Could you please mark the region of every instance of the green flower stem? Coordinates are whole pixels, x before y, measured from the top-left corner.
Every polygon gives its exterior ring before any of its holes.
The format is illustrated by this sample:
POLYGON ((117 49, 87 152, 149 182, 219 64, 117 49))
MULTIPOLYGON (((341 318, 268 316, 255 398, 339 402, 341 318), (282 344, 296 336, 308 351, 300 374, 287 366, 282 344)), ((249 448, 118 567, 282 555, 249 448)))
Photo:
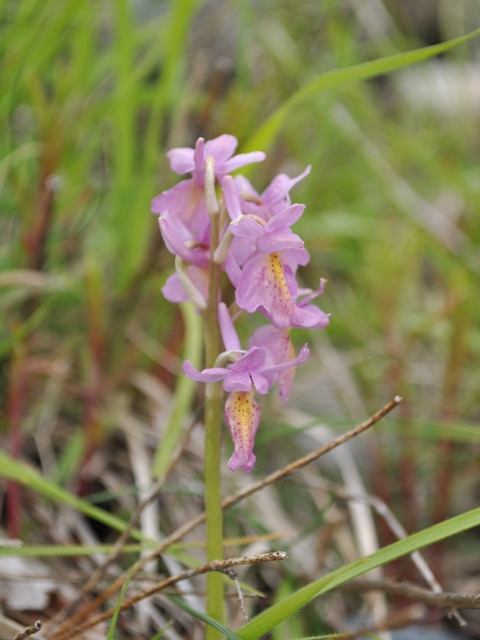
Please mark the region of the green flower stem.
MULTIPOLYGON (((206 549, 207 561, 223 558, 223 515, 221 505, 221 478, 220 469, 221 435, 223 390, 221 383, 208 383, 205 401, 205 468, 204 473, 205 495, 206 531, 206 549)), ((206 589, 207 593, 206 614, 221 623, 224 619, 223 592, 223 576, 219 573, 211 572, 206 575, 206 589)), ((206 640, 219 640, 223 637, 221 633, 212 627, 206 627, 206 640)))
MULTIPOLYGON (((211 383, 206 386, 205 407, 205 467, 204 471, 206 530, 206 547, 207 561, 223 558, 223 515, 221 505, 221 437, 223 394, 221 383, 211 383)), ((218 317, 218 304, 220 293, 220 285, 221 267, 214 262, 213 256, 219 240, 219 213, 212 193, 212 200, 207 199, 211 221, 211 247, 209 271, 209 284, 207 306, 204 312, 206 367, 213 367, 220 352, 222 343, 218 317)), ((223 575, 211 571, 206 577, 206 614, 221 623, 224 619, 223 586, 223 575)), ((205 640, 221 640, 223 634, 211 626, 206 627, 205 640)), ((213 165, 212 167, 211 182, 213 192, 213 165)), ((206 179, 206 191, 208 192, 208 179, 206 179)), ((209 170, 207 159, 207 175, 209 170)))

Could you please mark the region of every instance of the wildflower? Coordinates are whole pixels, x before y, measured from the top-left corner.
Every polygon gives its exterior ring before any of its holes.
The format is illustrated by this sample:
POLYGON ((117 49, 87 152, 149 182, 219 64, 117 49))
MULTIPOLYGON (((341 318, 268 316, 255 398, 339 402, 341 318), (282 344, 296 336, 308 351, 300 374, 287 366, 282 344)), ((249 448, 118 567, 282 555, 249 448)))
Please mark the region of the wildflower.
POLYGON ((297 357, 280 364, 267 364, 267 353, 265 349, 254 346, 242 355, 238 352, 226 352, 235 360, 226 367, 214 367, 200 372, 187 360, 183 366, 183 373, 194 380, 204 382, 214 382, 223 381, 222 386, 225 391, 229 393, 225 407, 225 419, 234 443, 234 452, 227 465, 230 470, 244 468, 248 473, 253 468, 256 458, 253 452, 254 438, 258 427, 260 416, 260 410, 253 396, 255 391, 261 394, 266 394, 276 379, 274 374, 292 368, 305 361, 309 355, 308 345, 304 345, 297 357))
POLYGON ((182 181, 170 189, 160 194, 152 200, 151 209, 153 213, 172 215, 179 219, 190 232, 195 239, 201 242, 208 242, 209 228, 210 223, 205 200, 205 163, 208 156, 213 157, 215 175, 220 182, 222 177, 239 168, 253 162, 259 162, 265 159, 265 154, 261 152, 254 152, 233 156, 238 143, 234 136, 225 134, 205 143, 203 138, 198 139, 194 149, 190 148, 178 148, 170 150, 167 155, 170 161, 171 170, 179 174, 192 173, 192 178, 182 181))
POLYGON ((310 173, 310 164, 300 175, 295 178, 290 178, 285 174, 280 174, 275 177, 270 184, 261 195, 256 192, 248 179, 243 176, 239 175, 235 177, 235 184, 240 197, 241 208, 243 213, 256 215, 267 221, 272 217, 287 208, 291 205, 291 200, 289 194, 290 189, 301 180, 310 173))
MULTIPOLYGON (((298 289, 295 279, 289 280, 289 289, 292 301, 292 312, 290 328, 304 328, 321 330, 328 326, 330 314, 325 313, 316 306, 309 303, 314 299, 323 293, 326 280, 321 277, 319 287, 315 292, 311 289, 298 289)), ((259 305, 258 309, 270 322, 274 322, 272 316, 265 307, 259 305)))
MULTIPOLYGON (((265 325, 260 327, 254 332, 249 341, 249 348, 256 346, 265 349, 267 356, 267 364, 279 364, 293 360, 295 355, 289 329, 276 327, 272 325, 265 325)), ((295 371, 293 367, 270 374, 268 379, 271 387, 277 381, 279 385, 279 393, 282 399, 286 402, 288 398, 293 382, 295 371)))
POLYGON ((305 208, 304 205, 296 204, 289 207, 266 222, 250 216, 244 216, 230 223, 230 231, 234 237, 248 239, 256 250, 248 256, 236 285, 236 300, 239 307, 251 313, 261 307, 265 309, 275 325, 285 327, 290 325, 295 315, 295 308, 292 298, 292 288, 296 293, 295 273, 298 265, 306 265, 310 258, 302 240, 289 229, 301 216, 305 208))
POLYGON ((165 284, 162 288, 162 292, 165 298, 173 303, 177 303, 189 301, 193 301, 199 309, 205 308, 208 291, 208 270, 199 268, 195 266, 190 266, 178 270, 168 278, 165 284))
POLYGON ((300 289, 296 280, 297 267, 308 263, 309 255, 301 238, 290 228, 302 216, 305 206, 291 203, 289 190, 310 172, 310 167, 294 179, 280 173, 260 196, 245 177, 231 177, 231 172, 250 163, 262 161, 266 156, 262 151, 236 155, 237 139, 225 134, 207 142, 200 138, 194 148, 176 148, 167 153, 172 170, 181 175, 192 175, 152 200, 152 211, 159 215, 159 227, 168 250, 175 255, 176 272, 168 278, 162 290, 166 298, 172 302, 193 301, 199 310, 208 310, 204 317, 212 319, 211 305, 218 301, 209 298, 219 292, 218 280, 208 283, 211 272, 219 276, 219 266, 226 273, 235 290, 236 304, 244 311, 262 313, 271 323, 256 330, 250 339, 248 351, 243 350, 227 307, 219 299, 218 316, 225 351, 217 357, 216 366, 199 371, 187 360, 183 366, 183 373, 194 380, 208 383, 221 382, 223 390, 228 393, 224 413, 226 422, 234 443, 234 452, 228 463, 228 469, 242 468, 249 473, 255 464, 254 441, 260 418, 260 411, 254 393, 265 394, 277 382, 280 395, 286 402, 292 386, 296 366, 305 361, 310 352, 306 344, 296 357, 290 336, 291 328, 302 327, 321 329, 328 325, 329 317, 311 302, 323 292, 325 280, 321 280, 318 290, 300 289), (216 185, 220 186, 224 197, 217 202, 216 185), (230 221, 226 222, 225 209, 230 221))

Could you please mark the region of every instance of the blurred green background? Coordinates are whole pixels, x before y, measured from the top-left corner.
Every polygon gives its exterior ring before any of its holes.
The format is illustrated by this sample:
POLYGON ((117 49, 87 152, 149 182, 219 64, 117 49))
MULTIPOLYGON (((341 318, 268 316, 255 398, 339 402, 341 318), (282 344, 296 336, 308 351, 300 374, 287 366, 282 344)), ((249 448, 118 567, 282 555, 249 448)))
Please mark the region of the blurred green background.
MULTIPOLYGON (((57 482, 67 482, 112 433, 119 404, 142 414, 144 406, 131 377, 146 371, 172 390, 182 354, 183 332, 180 311, 162 298, 160 288, 173 269, 173 258, 163 246, 155 217, 148 212, 151 198, 176 182, 164 154, 171 146, 192 146, 198 136, 236 135, 241 146, 292 93, 319 73, 458 37, 480 26, 480 4, 475 0, 394 1, 390 0, 264 0, 258 3, 179 0, 168 2, 113 0, 0 0, 0 367, 2 442, 13 456, 29 455, 57 482), (45 459, 36 439, 47 423, 54 441, 54 459, 45 459)), ((311 163, 313 172, 291 194, 308 208, 295 230, 305 239, 312 261, 300 274, 306 286, 317 287, 319 276, 329 279, 320 307, 332 314, 330 327, 319 336, 296 335, 312 341, 314 354, 304 372, 299 369, 293 404, 333 426, 360 420, 398 393, 405 398, 397 417, 380 427, 360 461, 370 488, 403 514, 411 531, 474 505, 478 493, 480 350, 480 268, 479 168, 480 44, 477 38, 436 59, 368 81, 349 83, 302 102, 289 117, 264 162, 249 174, 259 193, 279 171, 295 176, 311 163)), ((278 466, 267 454, 266 441, 272 438, 283 461, 282 429, 274 424, 259 434, 259 470, 278 466)))

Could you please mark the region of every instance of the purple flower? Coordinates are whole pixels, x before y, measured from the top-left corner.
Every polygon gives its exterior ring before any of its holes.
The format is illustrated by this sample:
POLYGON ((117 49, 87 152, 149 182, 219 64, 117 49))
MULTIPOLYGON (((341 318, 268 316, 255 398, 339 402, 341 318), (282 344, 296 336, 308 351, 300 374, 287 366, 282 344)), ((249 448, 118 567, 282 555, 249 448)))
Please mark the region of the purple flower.
POLYGON ((260 417, 260 409, 253 397, 253 391, 248 392, 233 392, 229 394, 225 406, 225 419, 234 443, 234 452, 227 464, 228 469, 232 471, 242 468, 249 473, 253 468, 257 459, 253 452, 254 440, 258 428, 260 417))
POLYGON ((265 349, 253 346, 247 352, 225 368, 221 367, 215 367, 198 372, 188 360, 183 364, 183 373, 194 380, 204 382, 216 382, 223 380, 223 389, 229 393, 225 408, 225 419, 234 443, 234 452, 228 464, 229 470, 235 470, 241 467, 250 473, 256 459, 253 453, 254 437, 257 430, 260 416, 258 406, 253 398, 254 390, 261 394, 266 394, 271 386, 276 380, 275 374, 300 364, 308 358, 309 354, 308 345, 303 346, 297 358, 278 364, 267 364, 267 353, 265 349))
POLYGON ((325 313, 314 305, 310 304, 311 301, 322 294, 326 283, 326 279, 320 278, 319 288, 314 291, 311 289, 299 289, 297 293, 297 298, 295 304, 295 313, 292 323, 292 327, 296 328, 323 329, 327 327, 329 323, 330 314, 325 313))
MULTIPOLYGON (((287 362, 291 362, 295 357, 294 350, 290 335, 289 329, 276 327, 272 325, 265 325, 260 327, 254 332, 249 341, 249 348, 256 346, 265 349, 267 356, 266 363, 276 365, 287 362)), ((279 385, 279 393, 282 399, 286 402, 293 383, 295 372, 295 368, 291 367, 282 371, 278 371, 267 376, 271 387, 277 381, 279 385)))
POLYGON ((208 156, 213 156, 215 165, 215 175, 219 178, 253 162, 262 162, 266 156, 264 152, 257 151, 239 155, 232 157, 238 145, 237 139, 233 135, 224 134, 206 143, 201 137, 197 142, 195 149, 189 148, 178 148, 170 150, 167 154, 172 170, 180 175, 191 172, 199 185, 204 183, 204 173, 205 161, 208 156))
POLYGON ((274 177, 270 184, 260 196, 246 177, 239 175, 235 177, 235 181, 238 192, 240 196, 241 207, 243 214, 253 214, 258 216, 267 221, 272 217, 290 206, 291 202, 289 192, 292 187, 310 173, 310 164, 300 175, 295 178, 290 178, 285 174, 280 174, 274 177))
POLYGON ((300 327, 321 329, 328 325, 330 317, 310 302, 322 293, 325 280, 321 280, 319 290, 299 289, 296 279, 297 266, 308 264, 309 255, 301 238, 290 229, 302 216, 305 206, 291 203, 289 190, 310 172, 310 167, 294 179, 284 174, 277 175, 260 196, 246 178, 230 176, 233 171, 250 163, 262 161, 266 156, 262 151, 236 155, 237 141, 235 137, 225 134, 207 142, 200 137, 193 148, 176 148, 167 153, 171 169, 181 175, 190 174, 187 178, 152 200, 152 212, 159 214, 159 226, 167 248, 175 257, 176 272, 168 278, 162 290, 166 298, 173 302, 192 301, 210 320, 210 305, 218 302, 209 298, 214 290, 209 284, 210 273, 217 273, 220 268, 225 271, 235 289, 236 304, 232 305, 236 316, 239 309, 249 312, 259 311, 272 323, 256 330, 250 340, 248 351, 243 351, 230 314, 219 293, 218 318, 225 351, 217 358, 216 366, 199 371, 187 360, 183 366, 183 373, 194 380, 209 383, 222 383, 222 389, 228 393, 224 416, 234 444, 234 452, 228 463, 229 470, 241 468, 250 473, 256 461, 253 448, 260 417, 260 410, 254 398, 255 393, 265 394, 278 382, 280 395, 286 402, 293 383, 295 367, 310 355, 306 344, 296 358, 290 337, 291 327, 300 327), (218 185, 223 192, 219 208, 215 191, 218 185))
POLYGON ((163 192, 154 198, 151 203, 151 211, 156 214, 172 216, 181 221, 184 226, 188 229, 192 237, 202 242, 209 242, 209 234, 210 222, 205 200, 204 179, 205 172, 203 155, 204 145, 203 139, 198 139, 195 150, 191 150, 195 156, 195 165, 197 169, 193 177, 177 184, 170 189, 163 192))
POLYGON ((178 273, 171 274, 162 288, 162 293, 167 300, 173 303, 180 303, 192 300, 204 301, 200 308, 204 308, 208 293, 208 269, 204 269, 194 266, 190 266, 186 268, 186 274, 189 280, 189 287, 183 285, 178 273))
POLYGON ((220 182, 223 177, 236 169, 253 162, 259 162, 265 159, 265 154, 261 152, 253 152, 232 157, 238 144, 236 138, 230 135, 225 134, 205 143, 203 138, 198 139, 194 149, 190 148, 178 148, 170 150, 167 154, 172 170, 179 174, 192 173, 192 178, 186 180, 163 192, 152 200, 151 207, 152 212, 158 214, 169 214, 178 217, 196 240, 208 243, 210 221, 206 207, 204 186, 205 178, 205 161, 208 156, 213 156, 215 175, 220 182))
POLYGON ((166 215, 159 218, 159 226, 167 248, 172 254, 177 255, 183 260, 188 263, 203 268, 208 268, 210 249, 209 242, 203 242, 195 239, 192 233, 183 223, 180 219, 170 215, 166 215))
MULTIPOLYGON (((321 277, 319 287, 315 292, 311 289, 298 289, 294 277, 289 284, 289 288, 293 304, 290 328, 304 328, 321 330, 327 327, 329 323, 330 314, 325 313, 320 309, 309 302, 323 293, 324 287, 326 280, 321 277)), ((270 322, 274 322, 272 316, 265 307, 261 306, 257 308, 270 322)))
POLYGON ((226 392, 237 391, 249 392, 253 385, 258 393, 265 394, 269 391, 269 384, 267 378, 262 374, 265 368, 266 356, 265 350, 257 347, 253 347, 235 361, 229 364, 227 368, 219 367, 215 367, 198 372, 188 360, 183 364, 183 373, 194 380, 204 382, 215 382, 223 380, 223 388, 226 392))
MULTIPOLYGON (((252 313, 260 307, 264 308, 276 326, 286 327, 291 324, 295 315, 295 307, 292 297, 296 297, 297 289, 295 278, 296 266, 307 264, 309 257, 302 240, 289 229, 301 216, 305 208, 304 205, 296 204, 289 207, 266 222, 251 216, 243 216, 233 221, 229 227, 232 235, 243 240, 248 240, 255 250, 248 254, 240 275, 236 275, 236 301, 240 308, 252 313)), ((236 258, 241 264, 242 258, 237 249, 236 258)))

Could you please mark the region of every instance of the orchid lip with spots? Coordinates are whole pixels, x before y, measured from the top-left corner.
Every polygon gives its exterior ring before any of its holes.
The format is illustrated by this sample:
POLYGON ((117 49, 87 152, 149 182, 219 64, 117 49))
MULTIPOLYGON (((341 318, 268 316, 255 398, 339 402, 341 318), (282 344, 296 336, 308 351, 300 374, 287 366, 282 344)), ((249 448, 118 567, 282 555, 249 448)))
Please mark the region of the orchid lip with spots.
POLYGON ((249 164, 263 161, 266 155, 260 151, 234 155, 238 144, 235 136, 224 134, 206 142, 200 137, 193 148, 176 148, 166 154, 175 173, 191 175, 152 200, 152 212, 158 214, 160 230, 169 251, 176 256, 176 272, 168 278, 162 290, 166 298, 173 302, 193 301, 206 322, 216 322, 226 350, 217 354, 216 364, 199 371, 187 360, 183 366, 183 373, 194 380, 208 384, 221 383, 220 389, 227 393, 224 416, 234 444, 234 451, 227 465, 231 471, 239 469, 250 472, 255 465, 254 440, 260 421, 260 409, 254 394, 265 395, 277 383, 281 399, 287 401, 293 383, 295 368, 309 357, 309 347, 304 345, 296 357, 291 332, 298 328, 323 329, 329 324, 329 316, 312 303, 322 292, 326 281, 322 278, 318 290, 300 288, 297 282, 298 267, 306 265, 310 258, 303 241, 291 228, 303 216, 305 205, 291 202, 290 190, 311 172, 311 166, 295 178, 280 173, 260 195, 245 177, 231 173, 249 164), (244 314, 261 313, 268 322, 255 330, 249 340, 248 349, 243 349, 235 328, 235 322, 244 314), (222 287, 212 287, 210 277, 215 271, 220 279, 228 279, 233 286, 235 302, 229 308, 221 298, 222 287), (218 309, 217 319, 208 314, 207 308, 218 309))

